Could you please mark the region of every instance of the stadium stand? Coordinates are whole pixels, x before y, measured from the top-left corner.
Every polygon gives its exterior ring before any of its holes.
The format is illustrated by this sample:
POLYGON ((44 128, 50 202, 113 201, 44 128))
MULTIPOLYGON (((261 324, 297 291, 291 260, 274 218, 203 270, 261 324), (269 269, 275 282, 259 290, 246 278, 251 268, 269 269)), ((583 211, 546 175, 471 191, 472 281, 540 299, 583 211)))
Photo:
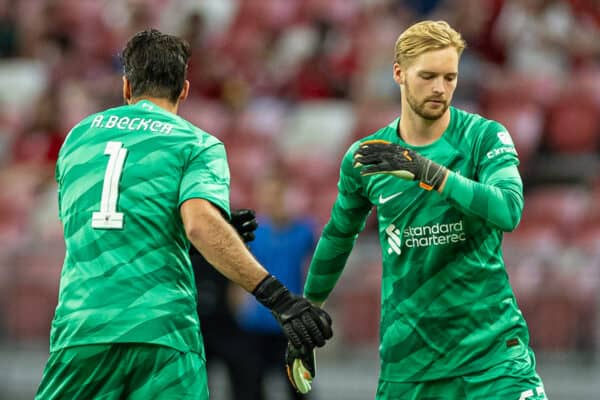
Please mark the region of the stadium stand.
MULTIPOLYGON (((526 191, 525 211, 520 227, 506 235, 504 246, 508 272, 532 332, 532 343, 537 352, 598 354, 600 286, 600 59, 600 18, 597 3, 580 0, 560 1, 465 0, 420 2, 397 0, 220 0, 199 2, 182 0, 115 1, 37 0, 0 0, 0 281, 0 339, 8 343, 46 343, 57 293, 63 247, 55 200, 54 165, 61 142, 78 119, 100 108, 121 104, 119 47, 130 34, 151 25, 186 37, 194 49, 190 67, 191 95, 180 111, 183 116, 226 142, 232 175, 232 204, 237 207, 254 206, 252 194, 257 174, 284 167, 291 176, 295 193, 290 202, 296 213, 310 213, 324 225, 334 198, 339 162, 348 144, 394 119, 399 111, 399 95, 391 76, 392 47, 399 32, 417 18, 445 19, 463 29, 469 43, 456 102, 508 126, 519 152, 526 191)), ((340 322, 341 342, 357 345, 376 342, 380 267, 372 246, 359 244, 348 268, 354 270, 343 278, 330 303, 340 322), (348 326, 349 315, 365 317, 360 329, 348 326)), ((375 237, 377 229, 370 218, 366 229, 369 243, 375 237)))

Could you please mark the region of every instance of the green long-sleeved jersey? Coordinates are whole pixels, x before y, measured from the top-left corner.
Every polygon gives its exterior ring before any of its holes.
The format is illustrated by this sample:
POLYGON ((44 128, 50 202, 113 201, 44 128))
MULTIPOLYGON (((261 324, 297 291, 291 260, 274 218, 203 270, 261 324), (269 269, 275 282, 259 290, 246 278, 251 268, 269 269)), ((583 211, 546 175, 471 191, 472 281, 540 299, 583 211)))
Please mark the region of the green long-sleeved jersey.
POLYGON ((203 354, 203 347, 196 307, 197 297, 192 267, 188 255, 189 245, 179 211, 180 204, 191 198, 204 198, 229 214, 229 170, 224 146, 218 139, 147 100, 133 104, 110 109, 87 117, 72 129, 61 148, 56 169, 60 216, 64 229, 66 252, 60 283, 59 297, 50 337, 50 352, 73 346, 104 343, 150 343, 203 354))
POLYGON ((519 222, 523 206, 522 183, 518 171, 518 157, 509 132, 497 122, 451 107, 450 124, 439 140, 425 146, 410 146, 398 136, 399 118, 373 134, 354 143, 343 157, 338 186, 339 193, 312 260, 305 287, 305 296, 311 300, 321 302, 327 298, 341 274, 358 234, 373 206, 377 207, 378 228, 383 260, 380 333, 381 379, 393 381, 424 381, 462 375, 483 370, 504 360, 515 357, 533 363, 527 327, 511 289, 502 256, 501 245, 503 232, 513 230, 519 222), (443 193, 423 190, 417 183, 384 174, 362 177, 352 165, 353 154, 362 141, 380 139, 407 147, 448 168, 450 172, 443 193))

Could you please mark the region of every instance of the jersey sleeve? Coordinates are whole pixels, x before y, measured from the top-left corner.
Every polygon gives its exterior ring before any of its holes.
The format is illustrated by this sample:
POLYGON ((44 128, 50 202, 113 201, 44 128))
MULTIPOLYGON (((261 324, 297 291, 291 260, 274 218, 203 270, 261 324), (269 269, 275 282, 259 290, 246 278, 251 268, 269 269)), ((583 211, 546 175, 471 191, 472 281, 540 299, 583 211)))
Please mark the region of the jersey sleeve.
POLYGON ((328 296, 337 282, 342 272, 359 233, 364 228, 366 219, 372 207, 371 203, 364 194, 360 176, 357 171, 352 165, 352 156, 359 143, 355 143, 348 151, 343 158, 340 170, 340 176, 338 184, 338 194, 332 209, 330 218, 323 230, 310 265, 304 289, 304 294, 310 301, 323 302, 328 296))
POLYGON ((181 181, 179 193, 179 206, 188 199, 195 198, 201 198, 209 201, 213 204, 221 209, 226 215, 229 220, 230 218, 229 189, 230 185, 230 174, 224 145, 220 141, 216 141, 205 146, 197 145, 193 147, 189 161, 186 167, 181 181))
POLYGON ((62 220, 61 203, 62 202, 61 195, 61 180, 60 163, 60 159, 58 159, 55 168, 55 180, 57 184, 57 190, 58 212, 58 216, 60 220, 62 220))
POLYGON ((62 196, 61 192, 63 177, 63 170, 62 166, 63 152, 66 144, 68 140, 77 127, 83 123, 79 123, 79 124, 70 130, 66 136, 60 149, 58 155, 55 167, 55 180, 57 184, 57 190, 58 212, 58 216, 61 221, 63 219, 62 208, 61 206, 62 202, 62 196))
POLYGON ((517 226, 520 220, 524 203, 522 188, 522 181, 517 167, 519 163, 517 153, 509 133, 501 124, 492 121, 475 150, 477 167, 475 179, 470 179, 453 172, 449 173, 442 195, 446 199, 456 207, 466 214, 480 217, 493 226, 503 231, 511 231, 517 226))

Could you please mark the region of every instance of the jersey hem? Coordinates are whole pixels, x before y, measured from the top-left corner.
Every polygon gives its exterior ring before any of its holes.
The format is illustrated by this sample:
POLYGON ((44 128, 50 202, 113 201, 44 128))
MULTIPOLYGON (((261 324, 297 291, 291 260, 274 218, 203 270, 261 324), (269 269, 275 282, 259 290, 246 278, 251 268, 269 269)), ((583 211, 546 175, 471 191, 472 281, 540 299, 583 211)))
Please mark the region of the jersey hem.
POLYGON ((205 359, 204 349, 197 349, 187 346, 177 346, 170 343, 158 342, 140 341, 136 341, 100 340, 95 341, 90 341, 74 342, 67 344, 55 345, 51 346, 49 352, 52 353, 64 349, 74 347, 84 346, 89 345, 99 345, 122 344, 136 344, 153 345, 166 347, 171 348, 180 352, 186 353, 190 352, 198 354, 204 361, 205 359))

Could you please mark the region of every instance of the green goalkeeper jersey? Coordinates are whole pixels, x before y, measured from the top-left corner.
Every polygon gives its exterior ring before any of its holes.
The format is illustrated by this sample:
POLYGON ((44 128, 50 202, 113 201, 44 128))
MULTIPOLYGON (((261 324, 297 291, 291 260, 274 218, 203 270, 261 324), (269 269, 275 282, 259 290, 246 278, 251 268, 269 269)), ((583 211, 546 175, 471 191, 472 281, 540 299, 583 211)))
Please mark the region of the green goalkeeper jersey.
POLYGON ((182 351, 204 352, 196 309, 196 289, 188 253, 189 245, 178 209, 189 198, 204 198, 220 208, 225 214, 229 215, 229 172, 224 146, 219 140, 179 117, 146 100, 134 104, 110 109, 88 117, 72 129, 61 148, 56 169, 60 217, 63 223, 66 252, 61 278, 58 304, 51 330, 50 351, 77 345, 123 342, 163 345, 182 351))
POLYGON ((410 146, 398 136, 398 120, 353 144, 343 158, 338 186, 339 194, 333 207, 330 220, 324 229, 311 264, 305 288, 305 296, 314 301, 324 301, 339 278, 355 240, 372 208, 376 206, 383 261, 380 334, 381 379, 393 381, 423 381, 461 375, 483 370, 511 357, 533 360, 528 344, 529 338, 526 324, 515 300, 503 262, 501 244, 503 232, 513 230, 519 222, 523 206, 522 183, 517 169, 518 158, 510 135, 501 124, 451 107, 450 123, 440 139, 426 146, 410 146), (448 168, 450 172, 443 193, 423 190, 418 183, 383 174, 362 177, 352 165, 352 156, 362 141, 380 139, 407 147, 448 168))

